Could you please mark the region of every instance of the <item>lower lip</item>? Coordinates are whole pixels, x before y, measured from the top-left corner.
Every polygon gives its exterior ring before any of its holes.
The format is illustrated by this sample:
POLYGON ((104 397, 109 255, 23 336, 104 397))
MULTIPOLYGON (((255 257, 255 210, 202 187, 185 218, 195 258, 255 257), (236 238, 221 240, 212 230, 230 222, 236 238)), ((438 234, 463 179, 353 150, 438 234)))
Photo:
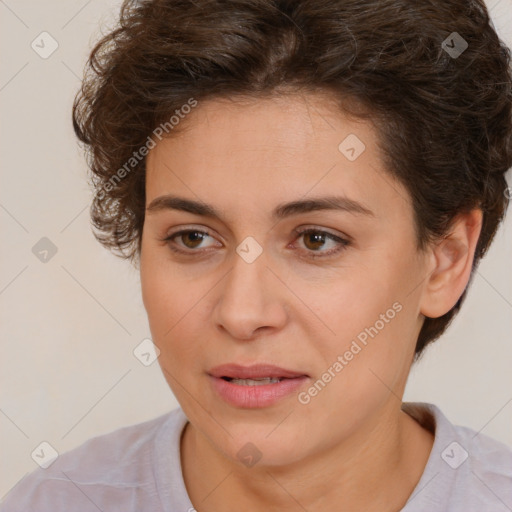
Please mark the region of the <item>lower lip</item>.
POLYGON ((222 398, 231 405, 244 408, 261 408, 269 406, 288 396, 299 389, 309 378, 305 376, 290 379, 284 379, 277 383, 250 386, 246 385, 238 385, 217 377, 209 376, 212 382, 213 387, 222 398))

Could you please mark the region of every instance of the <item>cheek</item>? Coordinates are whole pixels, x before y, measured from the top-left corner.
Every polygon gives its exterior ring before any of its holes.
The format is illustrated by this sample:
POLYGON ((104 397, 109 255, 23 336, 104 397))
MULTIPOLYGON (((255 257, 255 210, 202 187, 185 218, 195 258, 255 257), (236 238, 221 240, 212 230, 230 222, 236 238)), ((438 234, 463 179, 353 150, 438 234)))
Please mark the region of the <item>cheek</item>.
POLYGON ((322 327, 321 336, 317 333, 313 351, 320 355, 323 363, 316 366, 318 380, 323 375, 328 381, 329 393, 322 393, 327 405, 330 400, 343 403, 348 407, 355 406, 359 400, 369 400, 390 393, 389 389, 399 385, 408 366, 413 353, 416 318, 415 298, 406 289, 408 281, 395 262, 395 268, 390 266, 368 267, 365 272, 355 269, 343 279, 332 281, 329 289, 317 290, 314 295, 310 295, 314 310, 329 329, 322 327))
POLYGON ((165 347, 173 338, 181 317, 185 314, 183 301, 183 297, 185 293, 179 280, 172 276, 170 272, 165 270, 164 266, 151 253, 147 252, 141 258, 140 273, 142 297, 152 335, 153 341, 163 353, 165 347))
POLYGON ((393 293, 390 293, 389 283, 382 283, 377 280, 380 276, 373 276, 370 272, 355 268, 345 270, 343 275, 339 275, 332 279, 325 280, 321 286, 313 286, 308 282, 302 282, 302 295, 307 298, 306 303, 317 315, 324 325, 319 325, 319 333, 325 340, 330 338, 325 335, 331 334, 330 341, 327 346, 338 352, 348 350, 351 340, 361 333, 364 342, 365 329, 372 327, 382 314, 392 307, 393 301, 393 293))
MULTIPOLYGON (((413 345, 406 337, 404 326, 410 320, 404 319, 408 313, 403 309, 377 333, 365 325, 361 318, 350 320, 364 326, 351 328, 353 335, 347 334, 337 338, 341 340, 336 344, 326 341, 324 347, 328 347, 322 358, 325 362, 314 377, 311 387, 305 391, 311 396, 309 404, 300 406, 302 413, 308 417, 310 422, 321 430, 324 425, 343 425, 344 435, 356 430, 363 421, 380 409, 389 400, 393 401, 402 395, 401 389, 407 374, 413 345), (362 332, 365 336, 358 337, 362 332)), ((308 397, 302 396, 303 404, 308 397)))
MULTIPOLYGON (((187 279, 177 277, 172 268, 151 258, 141 258, 141 264, 140 271, 143 300, 147 315, 153 342, 160 350, 159 362, 167 379, 170 375, 179 375, 194 369, 199 363, 198 355, 202 349, 202 337, 198 334, 203 323, 197 319, 201 312, 201 303, 197 303, 204 293, 194 287, 192 282, 187 279)), ((179 393, 171 379, 169 383, 175 392, 179 393)))
POLYGON ((172 295, 169 286, 167 286, 167 280, 163 274, 159 271, 157 266, 152 265, 150 260, 146 257, 145 259, 141 259, 141 267, 140 271, 142 296, 144 305, 147 313, 149 322, 152 328, 158 328, 160 324, 166 316, 168 316, 163 313, 173 311, 172 304, 172 295))

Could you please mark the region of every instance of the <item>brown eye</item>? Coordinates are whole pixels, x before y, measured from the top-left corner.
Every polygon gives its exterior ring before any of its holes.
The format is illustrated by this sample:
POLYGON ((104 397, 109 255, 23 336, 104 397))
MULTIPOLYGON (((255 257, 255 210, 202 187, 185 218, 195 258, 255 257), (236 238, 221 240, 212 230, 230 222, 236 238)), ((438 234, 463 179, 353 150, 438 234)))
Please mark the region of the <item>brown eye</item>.
POLYGON ((173 236, 179 236, 186 247, 191 249, 195 249, 204 240, 205 236, 210 236, 205 233, 200 231, 186 231, 179 234, 173 236))
POLYGON ((325 243, 327 238, 325 233, 315 232, 309 232, 303 233, 304 239, 304 244, 307 248, 312 250, 321 249, 325 243))
MULTIPOLYGON (((298 239, 303 238, 303 244, 305 248, 299 251, 305 253, 305 257, 311 258, 327 257, 338 253, 350 245, 350 241, 323 230, 313 228, 309 228, 302 231, 295 230, 298 239), (325 246, 329 250, 322 250, 325 246), (333 246, 330 249, 328 243, 333 246)), ((204 254, 203 249, 213 246, 201 245, 208 237, 214 239, 208 232, 195 229, 189 229, 179 231, 169 235, 162 240, 167 242, 168 247, 174 252, 190 256, 204 254)))
POLYGON ((306 257, 312 258, 325 257, 333 255, 345 249, 350 243, 349 241, 325 231, 313 228, 309 228, 302 231, 295 231, 299 238, 303 238, 303 243, 306 249, 306 257), (320 250, 326 245, 328 241, 332 242, 333 248, 325 251, 320 250))
POLYGON ((182 230, 171 234, 162 240, 167 242, 168 247, 173 251, 179 253, 192 255, 195 253, 203 252, 199 250, 210 246, 200 245, 208 238, 213 238, 208 232, 195 229, 191 229, 187 230, 182 230))

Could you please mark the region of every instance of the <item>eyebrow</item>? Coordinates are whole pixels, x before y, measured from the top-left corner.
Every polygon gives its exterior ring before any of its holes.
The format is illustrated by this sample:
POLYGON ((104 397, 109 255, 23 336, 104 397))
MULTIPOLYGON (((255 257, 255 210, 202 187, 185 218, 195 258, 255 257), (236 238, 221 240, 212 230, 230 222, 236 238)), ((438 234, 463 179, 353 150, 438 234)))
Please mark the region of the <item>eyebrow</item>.
MULTIPOLYGON (((295 215, 316 211, 335 210, 342 211, 357 215, 362 215, 376 217, 373 212, 361 204, 351 199, 340 196, 325 196, 304 200, 300 200, 279 204, 272 212, 272 220, 280 220, 295 215)), ((154 198, 146 209, 147 212, 152 213, 167 210, 175 210, 187 212, 193 214, 222 220, 222 213, 216 210, 212 205, 178 196, 168 194, 154 198)))

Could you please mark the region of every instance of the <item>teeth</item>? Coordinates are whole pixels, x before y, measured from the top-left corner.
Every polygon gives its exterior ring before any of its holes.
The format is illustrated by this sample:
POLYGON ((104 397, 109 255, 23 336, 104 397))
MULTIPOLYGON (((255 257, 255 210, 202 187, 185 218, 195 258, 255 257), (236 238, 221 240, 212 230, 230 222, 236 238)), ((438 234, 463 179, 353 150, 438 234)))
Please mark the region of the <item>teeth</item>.
POLYGON ((281 378, 274 378, 266 377, 268 378, 256 379, 258 380, 252 379, 242 379, 234 378, 229 382, 239 385, 252 386, 268 384, 272 384, 280 382, 281 378))

